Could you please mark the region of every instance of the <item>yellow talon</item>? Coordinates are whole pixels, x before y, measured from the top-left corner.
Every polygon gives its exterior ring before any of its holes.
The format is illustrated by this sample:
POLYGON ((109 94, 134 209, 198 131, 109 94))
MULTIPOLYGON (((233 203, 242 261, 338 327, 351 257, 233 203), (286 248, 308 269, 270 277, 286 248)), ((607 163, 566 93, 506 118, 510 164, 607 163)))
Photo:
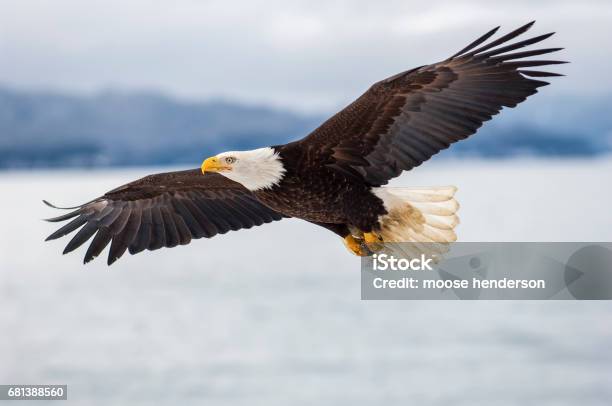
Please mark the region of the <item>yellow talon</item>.
POLYGON ((381 236, 376 233, 372 231, 371 232, 367 232, 363 234, 365 243, 366 243, 368 248, 372 251, 380 251, 383 247, 383 242, 384 242, 381 236))
POLYGON ((371 244, 383 242, 382 237, 373 232, 367 232, 363 234, 365 242, 368 244, 371 244))
POLYGON ((362 245, 361 241, 353 236, 354 235, 349 234, 348 236, 344 237, 343 241, 348 250, 354 254, 358 256, 366 256, 370 253, 366 251, 362 245))

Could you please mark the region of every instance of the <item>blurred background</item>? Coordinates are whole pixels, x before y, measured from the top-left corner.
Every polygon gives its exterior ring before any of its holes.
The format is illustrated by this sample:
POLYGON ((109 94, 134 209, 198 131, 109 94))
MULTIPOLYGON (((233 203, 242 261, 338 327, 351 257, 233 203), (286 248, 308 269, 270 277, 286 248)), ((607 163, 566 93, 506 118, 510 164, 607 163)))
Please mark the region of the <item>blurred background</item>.
POLYGON ((60 205, 80 204, 118 185, 153 172, 200 166, 201 159, 221 151, 284 143, 303 136, 379 80, 403 70, 444 59, 496 25, 506 32, 536 18, 531 35, 557 31, 543 46, 567 48, 557 58, 573 62, 551 69, 564 75, 514 110, 505 110, 477 134, 396 180, 394 185, 458 185, 461 204, 459 238, 465 241, 611 241, 612 231, 610 176, 612 172, 612 61, 606 43, 611 36, 612 4, 608 1, 340 1, 157 1, 0 0, 0 181, 2 217, 0 247, 0 384, 66 383, 69 387, 69 403, 81 405, 136 404, 364 404, 608 405, 612 397, 612 304, 605 302, 431 302, 362 302, 359 298, 359 259, 348 255, 337 237, 294 219, 179 247, 125 257, 108 269, 103 258, 83 267, 79 252, 64 257, 60 254, 67 240, 42 243, 54 227, 39 220, 56 214, 40 202, 44 198, 60 205))

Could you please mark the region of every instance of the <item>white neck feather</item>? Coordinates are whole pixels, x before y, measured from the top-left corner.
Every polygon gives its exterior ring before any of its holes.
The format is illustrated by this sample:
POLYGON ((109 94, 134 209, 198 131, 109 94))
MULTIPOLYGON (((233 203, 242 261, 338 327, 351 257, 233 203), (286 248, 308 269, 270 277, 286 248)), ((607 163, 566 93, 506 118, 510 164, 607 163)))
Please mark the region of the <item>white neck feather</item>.
POLYGON ((221 157, 231 156, 236 158, 236 162, 232 165, 233 169, 229 171, 221 172, 224 176, 241 184, 251 191, 255 191, 270 188, 278 184, 282 179, 286 171, 278 154, 271 147, 267 147, 248 151, 235 151, 227 152, 217 155, 221 157))

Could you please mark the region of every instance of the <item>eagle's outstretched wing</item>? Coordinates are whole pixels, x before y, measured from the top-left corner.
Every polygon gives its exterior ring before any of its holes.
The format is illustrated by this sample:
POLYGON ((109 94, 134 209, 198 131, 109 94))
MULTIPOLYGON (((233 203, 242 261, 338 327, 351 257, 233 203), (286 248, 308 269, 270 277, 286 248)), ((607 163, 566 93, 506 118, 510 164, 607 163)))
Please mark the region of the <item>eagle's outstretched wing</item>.
POLYGON ((553 48, 511 52, 551 37, 551 33, 509 44, 505 44, 532 27, 533 22, 482 46, 500 27, 493 29, 451 57, 441 62, 406 71, 374 84, 369 90, 298 143, 308 151, 309 156, 348 175, 361 177, 371 185, 380 185, 404 171, 416 167, 453 143, 475 133, 480 126, 504 107, 514 107, 548 83, 532 77, 561 76, 555 73, 527 70, 532 67, 563 63, 549 60, 522 60, 528 57, 550 53, 562 48, 553 48))
POLYGON ((65 247, 64 254, 73 251, 95 235, 85 254, 84 263, 88 262, 100 254, 107 245, 111 244, 108 259, 109 265, 122 256, 127 249, 132 255, 141 251, 187 244, 193 239, 212 236, 279 220, 284 216, 262 204, 243 186, 221 175, 213 173, 202 174, 200 169, 189 170, 151 175, 117 188, 67 214, 47 220, 53 222, 72 220, 49 236, 46 240, 53 240, 80 229, 65 247))

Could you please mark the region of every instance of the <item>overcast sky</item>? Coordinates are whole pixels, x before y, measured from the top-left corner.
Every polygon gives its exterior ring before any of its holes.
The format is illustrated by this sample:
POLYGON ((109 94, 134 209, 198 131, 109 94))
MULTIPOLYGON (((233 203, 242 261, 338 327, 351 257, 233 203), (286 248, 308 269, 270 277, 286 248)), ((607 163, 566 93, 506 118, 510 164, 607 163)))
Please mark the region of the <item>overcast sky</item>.
POLYGON ((443 59, 495 25, 509 30, 533 19, 539 20, 532 30, 533 35, 551 31, 559 33, 545 45, 567 47, 559 57, 573 62, 557 69, 570 76, 557 83, 549 96, 579 93, 587 95, 609 92, 612 88, 612 59, 609 42, 612 37, 612 1, 428 1, 387 1, 275 0, 269 1, 135 0, 0 0, 0 84, 23 89, 41 89, 88 93, 110 88, 117 89, 159 90, 179 97, 194 99, 221 97, 282 106, 305 111, 327 111, 349 102, 375 81, 405 69, 443 59))

